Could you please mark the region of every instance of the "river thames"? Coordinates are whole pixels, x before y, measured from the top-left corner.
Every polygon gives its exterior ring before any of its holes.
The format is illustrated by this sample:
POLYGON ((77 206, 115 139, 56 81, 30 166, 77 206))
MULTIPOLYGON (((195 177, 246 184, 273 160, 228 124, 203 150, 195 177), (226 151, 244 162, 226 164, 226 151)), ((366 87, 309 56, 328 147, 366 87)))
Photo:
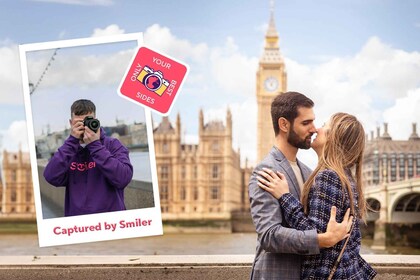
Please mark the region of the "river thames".
MULTIPOLYGON (((45 255, 217 255, 254 254, 256 245, 256 234, 252 233, 223 233, 217 234, 213 233, 193 234, 170 233, 158 236, 126 239, 59 246, 47 247, 40 248, 38 245, 38 239, 36 234, 0 234, 0 255, 32 255, 36 256, 45 255)), ((361 254, 420 254, 420 249, 414 249, 391 247, 384 251, 375 251, 366 246, 362 246, 361 254)))

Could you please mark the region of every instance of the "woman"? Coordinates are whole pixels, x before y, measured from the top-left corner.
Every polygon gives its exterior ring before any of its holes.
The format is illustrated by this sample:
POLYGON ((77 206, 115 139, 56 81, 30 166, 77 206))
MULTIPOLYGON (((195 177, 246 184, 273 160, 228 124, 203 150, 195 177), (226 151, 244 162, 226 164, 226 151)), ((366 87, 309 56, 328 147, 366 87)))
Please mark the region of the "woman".
MULTIPOLYGON (((328 124, 318 130, 317 138, 312 142, 312 147, 318 155, 319 161, 316 168, 304 185, 301 203, 289 193, 287 182, 283 174, 266 169, 259 174, 265 178, 259 177, 259 186, 270 193, 278 199, 286 220, 290 227, 300 230, 316 229, 320 232, 325 232, 329 219, 330 210, 332 206, 337 206, 337 221, 342 221, 346 211, 349 207, 354 217, 349 239, 341 259, 333 275, 333 279, 371 279, 377 274, 359 254, 361 239, 359 224, 360 219, 364 219, 366 211, 366 203, 364 199, 362 185, 362 161, 365 144, 365 133, 362 125, 354 116, 343 113, 337 113, 332 116, 328 124)), ((322 249, 319 255, 306 256, 303 263, 301 275, 301 279, 327 279, 347 239, 345 239, 330 248, 322 249)))

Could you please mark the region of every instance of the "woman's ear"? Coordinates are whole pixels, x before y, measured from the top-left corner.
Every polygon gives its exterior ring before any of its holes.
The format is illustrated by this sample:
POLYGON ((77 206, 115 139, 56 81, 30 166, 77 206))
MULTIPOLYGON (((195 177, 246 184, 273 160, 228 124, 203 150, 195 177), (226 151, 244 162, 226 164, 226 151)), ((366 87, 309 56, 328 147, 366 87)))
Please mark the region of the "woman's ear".
POLYGON ((282 117, 278 119, 278 123, 280 131, 287 132, 289 131, 290 127, 290 122, 286 119, 283 117, 282 117))

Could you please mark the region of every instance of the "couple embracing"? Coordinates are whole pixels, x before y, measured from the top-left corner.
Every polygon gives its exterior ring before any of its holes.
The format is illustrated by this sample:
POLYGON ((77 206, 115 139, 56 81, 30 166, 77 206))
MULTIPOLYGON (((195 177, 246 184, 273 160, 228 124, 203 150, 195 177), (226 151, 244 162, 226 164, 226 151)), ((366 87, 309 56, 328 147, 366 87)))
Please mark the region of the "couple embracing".
POLYGON ((295 92, 285 92, 275 97, 271 105, 271 112, 276 141, 270 152, 255 168, 249 181, 249 194, 252 218, 258 235, 256 253, 251 275, 251 279, 372 279, 377 274, 360 255, 361 236, 359 222, 365 218, 366 204, 363 194, 362 181, 362 163, 365 144, 365 133, 362 125, 354 116, 344 113, 335 113, 322 128, 316 129, 314 123, 313 101, 302 94, 295 92), (313 172, 295 157, 299 149, 308 149, 312 147, 318 155, 318 164, 313 172), (311 137, 316 133, 316 137, 311 144, 311 137))

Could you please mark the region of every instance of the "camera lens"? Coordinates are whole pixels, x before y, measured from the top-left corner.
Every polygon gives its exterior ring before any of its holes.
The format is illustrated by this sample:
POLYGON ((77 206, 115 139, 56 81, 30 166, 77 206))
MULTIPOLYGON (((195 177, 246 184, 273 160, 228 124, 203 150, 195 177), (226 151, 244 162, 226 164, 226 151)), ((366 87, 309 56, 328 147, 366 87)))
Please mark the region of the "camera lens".
POLYGON ((90 116, 86 116, 84 120, 84 126, 86 126, 90 129, 96 133, 100 126, 100 122, 99 120, 94 118, 90 116))
POLYGON ((90 125, 90 129, 94 131, 95 131, 99 128, 100 124, 98 120, 94 119, 95 120, 91 120, 90 125))

